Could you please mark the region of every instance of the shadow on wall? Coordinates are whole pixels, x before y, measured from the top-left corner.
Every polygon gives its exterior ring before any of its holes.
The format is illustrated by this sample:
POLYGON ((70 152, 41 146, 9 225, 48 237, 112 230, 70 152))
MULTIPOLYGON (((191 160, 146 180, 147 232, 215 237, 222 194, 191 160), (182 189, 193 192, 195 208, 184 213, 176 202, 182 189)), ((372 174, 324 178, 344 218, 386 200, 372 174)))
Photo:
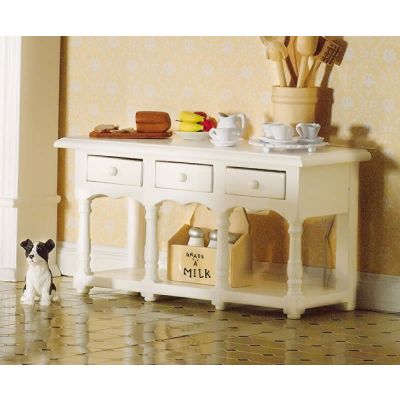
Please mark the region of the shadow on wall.
MULTIPOLYGON (((288 226, 287 221, 277 213, 270 211, 269 212, 249 215, 249 219, 251 224, 254 250, 254 258, 259 261, 264 261, 276 263, 287 263, 289 243, 288 226)), ((305 220, 303 224, 302 249, 302 259, 304 265, 315 266, 324 266, 335 267, 335 248, 336 241, 335 216, 323 216, 325 217, 312 218, 305 220)), ((329 82, 332 71, 335 66, 324 66, 324 71, 318 92, 318 101, 315 113, 315 121, 321 124, 321 128, 320 135, 329 141, 329 136, 332 131, 331 123, 332 117, 332 109, 334 102, 334 89, 328 87, 329 82)), ((339 65, 343 59, 347 46, 347 42, 341 37, 328 37, 342 46, 343 51, 339 58, 339 65)), ((271 111, 265 114, 265 120, 269 121, 273 120, 271 111)))
POLYGON ((385 236, 383 219, 384 217, 385 195, 385 177, 389 171, 399 169, 399 164, 385 154, 380 146, 374 141, 370 139, 370 128, 366 126, 355 125, 350 128, 351 135, 350 139, 345 140, 338 137, 338 127, 333 125, 330 129, 328 139, 333 145, 346 147, 367 149, 372 155, 372 160, 366 163, 360 163, 359 216, 360 223, 359 226, 359 264, 364 270, 379 273, 382 266, 382 255, 385 251, 384 240, 385 236))
MULTIPOLYGON (((66 214, 65 210, 68 206, 66 197, 66 179, 67 181, 66 172, 66 149, 58 149, 58 168, 57 189, 57 193, 61 196, 61 200, 58 206, 57 219, 58 217, 57 230, 57 240, 62 240, 65 238, 66 214)), ((58 137, 60 138, 66 136, 66 126, 67 114, 66 101, 67 91, 68 73, 67 64, 66 37, 61 37, 60 62, 60 75, 59 98, 59 126, 58 137)))

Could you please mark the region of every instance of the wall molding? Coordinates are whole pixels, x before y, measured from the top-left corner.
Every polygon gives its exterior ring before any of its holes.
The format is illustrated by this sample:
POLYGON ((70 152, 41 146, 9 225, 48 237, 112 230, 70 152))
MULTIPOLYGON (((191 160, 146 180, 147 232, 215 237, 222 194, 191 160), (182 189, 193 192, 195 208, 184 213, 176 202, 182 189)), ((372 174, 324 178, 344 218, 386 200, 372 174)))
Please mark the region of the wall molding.
POLYGON ((359 277, 357 296, 357 307, 362 309, 395 313, 400 312, 400 276, 376 274, 372 273, 360 272, 359 277))
POLYGON ((0 207, 9 208, 14 208, 19 207, 30 208, 38 206, 49 205, 53 205, 58 204, 61 200, 61 196, 57 195, 53 196, 47 196, 27 198, 8 198, 0 197, 0 207))
MULTIPOLYGON (((128 249, 119 247, 93 245, 91 251, 91 267, 92 271, 99 271, 107 269, 115 269, 126 268, 129 264, 129 260, 128 249)), ((76 243, 66 242, 57 242, 57 265, 59 266, 60 270, 63 275, 72 276, 77 269, 78 261, 78 247, 76 243)), ((160 265, 162 261, 162 255, 160 255, 160 265)))
MULTIPOLYGON (((357 296, 357 308, 362 309, 389 312, 400 312, 400 276, 374 274, 374 273, 359 272, 359 276, 357 296)), ((115 269, 124 268, 129 265, 127 248, 107 246, 98 246, 94 245, 92 248, 92 255, 91 266, 93 271, 100 271, 106 269, 115 269)), ((78 262, 77 243, 61 242, 57 242, 57 263, 63 275, 73 276, 78 262)), ((324 269, 315 267, 305 267, 304 273, 313 279, 322 281, 324 269)), ((166 252, 160 252, 160 268, 166 268, 166 252)), ((334 274, 331 273, 327 275, 329 280, 334 279, 334 274)))
MULTIPOLYGON (((26 259, 18 243, 28 237, 34 240, 57 236, 57 203, 61 200, 57 193, 57 151, 53 145, 58 136, 59 83, 60 59, 60 37, 24 37, 0 37, 0 238, 0 280, 11 281, 24 281, 26 269, 26 259), (41 132, 38 137, 31 132, 41 132)), ((51 253, 49 263, 55 264, 55 254, 51 253)), ((54 264, 53 271, 57 276, 57 268, 54 264)))
POLYGON ((12 198, 17 197, 18 185, 19 162, 20 116, 20 87, 21 65, 21 48, 22 44, 21 37, 0 37, 0 86, 2 89, 0 92, 0 158, 1 162, 0 175, 0 197, 12 198))
POLYGON ((19 280, 16 274, 17 270, 13 268, 0 268, 0 281, 13 282, 15 282, 19 280))

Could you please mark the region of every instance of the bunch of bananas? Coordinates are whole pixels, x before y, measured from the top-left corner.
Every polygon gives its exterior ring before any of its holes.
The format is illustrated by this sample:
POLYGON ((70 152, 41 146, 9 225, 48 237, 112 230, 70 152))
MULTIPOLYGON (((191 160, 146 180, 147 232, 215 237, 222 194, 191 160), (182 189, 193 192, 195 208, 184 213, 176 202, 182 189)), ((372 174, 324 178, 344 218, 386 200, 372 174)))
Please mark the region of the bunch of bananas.
POLYGON ((179 131, 188 132, 207 132, 212 128, 217 126, 217 122, 215 118, 207 115, 207 113, 199 111, 197 112, 181 111, 179 118, 179 131))

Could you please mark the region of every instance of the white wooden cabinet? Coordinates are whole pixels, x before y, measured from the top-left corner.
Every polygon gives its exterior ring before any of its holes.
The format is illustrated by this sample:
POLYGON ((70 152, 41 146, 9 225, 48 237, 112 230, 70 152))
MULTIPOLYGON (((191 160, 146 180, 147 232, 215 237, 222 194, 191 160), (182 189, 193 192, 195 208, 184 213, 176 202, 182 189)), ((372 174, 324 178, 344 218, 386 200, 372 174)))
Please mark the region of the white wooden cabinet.
MULTIPOLYGON (((300 318, 305 309, 330 304, 342 304, 345 309, 354 309, 357 279, 358 185, 358 162, 369 160, 371 155, 364 150, 328 146, 314 153, 294 151, 265 153, 243 141, 235 148, 216 148, 207 142, 193 142, 175 138, 171 140, 112 140, 72 137, 59 139, 54 146, 76 150, 76 195, 79 202, 79 266, 74 278, 74 286, 80 293, 86 293, 94 286, 107 287, 141 293, 149 302, 155 300, 157 295, 168 295, 210 300, 217 309, 223 309, 228 302, 280 308, 292 319, 300 318), (217 213, 218 245, 216 255, 216 283, 214 287, 168 281, 158 265, 157 230, 157 218, 158 204, 164 200, 171 200, 184 204, 193 202, 204 204, 217 213), (254 211, 273 210, 285 217, 289 224, 290 248, 286 274, 255 273, 253 286, 230 289, 228 282, 228 243, 229 217, 231 210, 239 206, 254 211), (144 266, 137 262, 129 268, 92 273, 90 269, 90 203, 93 198, 104 195, 114 197, 128 197, 133 205, 141 203, 145 206, 145 255, 144 266), (337 214, 337 261, 335 285, 326 287, 319 283, 303 281, 303 267, 301 257, 302 224, 307 217, 337 214)), ((134 242, 139 240, 138 235, 130 234, 129 248, 135 248, 134 242)), ((130 259, 140 260, 139 256, 130 259)))

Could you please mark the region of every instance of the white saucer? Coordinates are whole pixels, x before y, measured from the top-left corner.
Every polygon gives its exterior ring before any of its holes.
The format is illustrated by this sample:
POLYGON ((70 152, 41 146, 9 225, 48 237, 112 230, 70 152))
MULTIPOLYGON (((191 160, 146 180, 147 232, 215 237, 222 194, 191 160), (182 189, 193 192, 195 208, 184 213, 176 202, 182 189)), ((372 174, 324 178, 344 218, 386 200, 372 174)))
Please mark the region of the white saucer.
POLYGON ((303 143, 312 144, 316 144, 321 143, 325 140, 324 139, 323 137, 316 136, 318 137, 312 138, 314 139, 309 139, 300 137, 298 140, 299 142, 303 143))
POLYGON ((260 137, 261 141, 265 143, 277 144, 281 145, 290 144, 296 143, 298 141, 298 137, 292 137, 292 138, 288 140, 274 139, 275 138, 260 137))
POLYGON ((234 146, 241 140, 240 138, 236 140, 229 141, 223 142, 215 140, 214 140, 210 138, 210 142, 214 145, 218 147, 229 147, 234 146))

